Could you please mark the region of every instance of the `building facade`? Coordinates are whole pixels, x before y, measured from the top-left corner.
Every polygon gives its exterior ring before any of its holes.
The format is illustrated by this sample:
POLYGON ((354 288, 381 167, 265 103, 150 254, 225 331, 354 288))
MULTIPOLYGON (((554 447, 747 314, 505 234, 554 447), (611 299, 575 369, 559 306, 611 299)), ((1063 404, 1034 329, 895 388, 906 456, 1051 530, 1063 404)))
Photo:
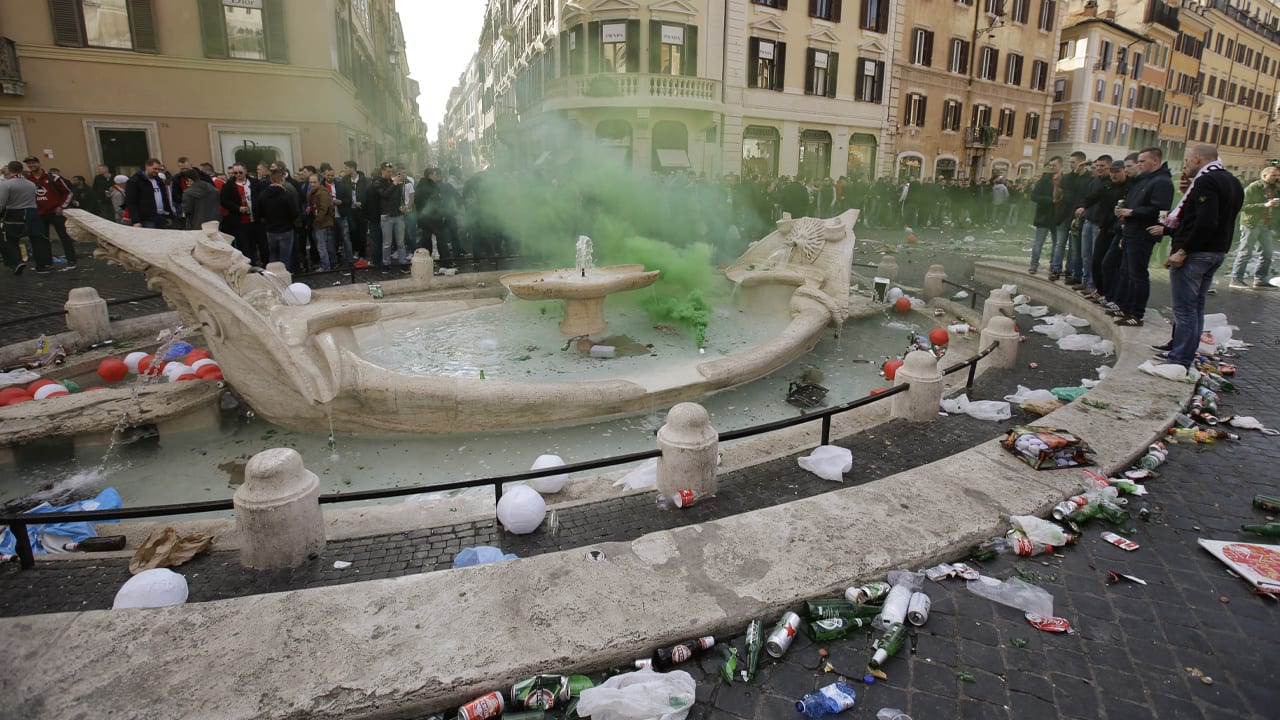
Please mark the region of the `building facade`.
POLYGON ((427 152, 425 128, 417 112, 417 83, 409 79, 402 31, 393 0, 35 0, 0 4, 0 23, 6 59, 0 70, 0 160, 36 155, 68 174, 90 175, 97 164, 127 175, 155 156, 172 165, 180 155, 221 168, 235 162, 283 161, 290 167, 355 159, 365 168, 386 157, 421 165, 427 152))

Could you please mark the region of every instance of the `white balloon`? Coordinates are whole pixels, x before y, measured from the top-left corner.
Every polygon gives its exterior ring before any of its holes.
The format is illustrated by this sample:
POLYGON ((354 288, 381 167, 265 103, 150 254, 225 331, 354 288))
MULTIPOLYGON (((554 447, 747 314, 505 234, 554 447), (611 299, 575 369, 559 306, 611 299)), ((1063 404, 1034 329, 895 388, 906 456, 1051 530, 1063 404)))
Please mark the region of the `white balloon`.
POLYGON ((171 362, 163 368, 162 372, 168 381, 173 382, 181 375, 193 372, 193 369, 188 365, 178 362, 171 362))
POLYGON ((217 367, 216 361, 208 358, 203 358, 192 363, 191 368, 193 371, 197 371, 201 368, 210 365, 217 367))
POLYGON ((33 394, 34 400, 42 400, 55 395, 65 395, 70 393, 62 384, 53 384, 39 387, 33 394))
POLYGON ((156 568, 140 572, 125 583, 116 594, 112 609, 151 608, 184 604, 188 597, 188 585, 184 576, 165 568, 156 568))
MULTIPOLYGON (((540 493, 554 494, 562 490, 568 479, 568 474, 546 476, 529 480, 529 485, 540 493)), ((560 456, 552 454, 545 454, 538 457, 531 466, 531 470, 540 470, 554 467, 565 466, 565 462, 560 456)))
POLYGON ((142 358, 146 357, 147 353, 135 351, 130 353, 126 356, 124 361, 130 373, 135 374, 137 373, 139 364, 142 358))
POLYGON ((497 517, 507 531, 516 534, 528 534, 537 529, 544 519, 546 512, 546 503, 539 493, 527 485, 519 485, 505 492, 497 504, 497 517))
POLYGON ((886 295, 886 299, 891 303, 904 296, 904 293, 901 288, 895 287, 889 290, 886 295))
POLYGON ((289 285, 282 294, 282 299, 285 304, 294 305, 306 305, 311 301, 312 293, 312 289, 304 283, 294 283, 289 285))

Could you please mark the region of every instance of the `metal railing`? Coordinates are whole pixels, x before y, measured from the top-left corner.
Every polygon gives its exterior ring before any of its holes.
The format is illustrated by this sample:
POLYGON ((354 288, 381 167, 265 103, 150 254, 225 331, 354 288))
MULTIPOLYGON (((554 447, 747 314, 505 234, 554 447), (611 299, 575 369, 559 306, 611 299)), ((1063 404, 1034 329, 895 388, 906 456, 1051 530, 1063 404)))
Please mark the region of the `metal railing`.
MULTIPOLYGON (((27 528, 31 525, 147 518, 226 511, 234 509, 233 500, 223 500, 103 510, 0 515, 0 525, 7 525, 15 537, 15 548, 22 570, 34 567, 34 556, 27 528)), ((434 492, 489 486, 493 487, 496 500, 501 499, 503 484, 547 476, 573 473, 632 463, 661 456, 661 450, 656 449, 588 461, 494 477, 473 479, 435 485, 420 485, 320 495, 319 502, 325 504, 378 500, 434 492)), ((821 421, 821 445, 831 444, 831 417, 863 407, 908 390, 911 384, 904 383, 884 391, 819 411, 719 434, 718 441, 723 442, 747 438, 816 421, 821 421)), ((941 372, 944 377, 968 368, 966 389, 972 391, 978 363, 998 347, 999 341, 994 342, 976 355, 941 372)))
POLYGON ((978 294, 977 288, 953 282, 944 278, 942 281, 944 285, 953 287, 964 290, 968 293, 970 301, 970 308, 975 310, 978 294))

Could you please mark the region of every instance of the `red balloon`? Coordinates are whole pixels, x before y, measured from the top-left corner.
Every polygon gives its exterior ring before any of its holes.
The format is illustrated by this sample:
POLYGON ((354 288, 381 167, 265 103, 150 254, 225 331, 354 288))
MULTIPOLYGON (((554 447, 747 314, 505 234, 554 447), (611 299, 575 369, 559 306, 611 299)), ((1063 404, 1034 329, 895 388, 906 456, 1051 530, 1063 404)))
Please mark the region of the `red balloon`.
POLYGON ((140 359, 138 366, 138 374, 143 375, 160 375, 165 362, 157 362, 154 355, 149 354, 140 359))
POLYGON ((107 388, 100 386, 89 386, 91 387, 84 388, 81 392, 102 391, 107 390, 107 388))
POLYGON ((101 361, 97 369, 97 373, 100 378, 107 382, 117 382, 124 379, 128 374, 128 369, 125 363, 121 360, 117 358, 108 358, 101 361))
POLYGON ((894 308, 900 313, 906 313, 910 311, 912 307, 910 299, 904 296, 897 299, 894 304, 894 308))
POLYGON ((913 245, 917 243, 917 237, 913 234, 907 236, 906 242, 913 245))
POLYGON ((26 389, 28 394, 34 395, 35 392, 41 387, 49 385, 56 384, 54 381, 46 379, 40 379, 29 384, 26 389))
POLYGON ((189 365, 200 359, 210 359, 211 355, 208 350, 200 349, 195 349, 188 353, 183 360, 185 364, 189 365))
POLYGON ((215 364, 209 364, 196 369, 194 374, 203 379, 210 375, 217 374, 221 374, 220 367, 215 364))
POLYGON ((949 341, 949 334, 946 328, 936 327, 929 332, 929 339, 932 344, 939 346, 947 345, 949 341))
POLYGON ((184 381, 191 381, 200 379, 198 375, 187 373, 181 375, 176 378, 175 382, 184 381))
POLYGON ((20 386, 12 386, 0 389, 0 400, 10 396, 29 393, 26 389, 20 386))
POLYGON ((34 396, 24 393, 8 398, 3 404, 6 406, 10 406, 19 404, 25 402, 34 401, 34 396))
POLYGON ((882 368, 885 378, 892 381, 896 378, 896 372, 903 364, 903 360, 894 358, 885 362, 882 368))

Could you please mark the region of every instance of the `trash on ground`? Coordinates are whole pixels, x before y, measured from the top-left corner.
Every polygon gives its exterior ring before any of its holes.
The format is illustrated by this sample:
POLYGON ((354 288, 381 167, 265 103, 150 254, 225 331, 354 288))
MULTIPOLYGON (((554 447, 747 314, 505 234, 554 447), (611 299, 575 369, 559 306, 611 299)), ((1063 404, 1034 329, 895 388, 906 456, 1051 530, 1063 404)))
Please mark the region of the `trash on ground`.
POLYGON ((1094 453, 1084 441, 1072 433, 1065 430, 1040 426, 1026 426, 1018 425, 1009 431, 1002 444, 1009 451, 1035 469, 1053 469, 1067 467, 1076 467, 1094 464, 1090 456, 1094 453))
POLYGON ((181 535, 173 526, 152 531, 143 541, 135 552, 129 564, 130 572, 134 574, 153 568, 178 566, 211 549, 216 539, 212 536, 197 532, 181 535))
POLYGON ((1280 545, 1265 545, 1247 542, 1238 542, 1201 539, 1197 543, 1220 560, 1258 590, 1272 595, 1280 594, 1280 545))
POLYGON ((453 564, 454 569, 503 561, 519 559, 514 553, 503 553, 500 548, 484 545, 465 548, 454 557, 453 564))
POLYGON ((953 399, 942 399, 940 405, 943 411, 952 414, 963 413, 980 420, 995 421, 1001 421, 1010 419, 1012 413, 1009 402, 1002 401, 970 401, 965 393, 953 399))
POLYGON ((614 482, 613 486, 620 487, 624 490, 650 489, 656 486, 658 458, 649 458, 614 482))
POLYGON ((1177 364, 1170 363, 1157 365, 1149 360, 1138 366, 1139 370, 1147 374, 1177 382, 1194 383, 1199 379, 1200 373, 1194 369, 1189 369, 1177 364))
POLYGON ((768 654, 775 658, 781 658, 790 646, 801 624, 801 618, 793 612, 785 612, 769 635, 765 643, 765 648, 768 654))
POLYGON ((956 676, 958 680, 970 683, 976 683, 976 677, 971 671, 960 670, 962 671, 957 671, 956 676))
POLYGON ((1107 570, 1108 578, 1107 585, 1113 585, 1125 581, 1147 586, 1147 582, 1135 576, 1121 573, 1111 570, 1107 570))
POLYGON ((1103 540, 1120 548, 1126 551, 1131 552, 1140 548, 1140 544, 1109 531, 1105 531, 1100 534, 1103 540))
POLYGON ((705 636, 685 641, 668 647, 656 649, 651 659, 651 667, 656 670, 663 671, 669 670, 675 665, 685 662, 715 646, 715 638, 711 636, 705 636))
POLYGON ((1010 640, 1012 646, 1019 648, 1024 648, 1028 647, 1029 643, 1028 638, 1019 637, 1015 637, 1010 640))
POLYGON ((184 604, 188 598, 188 585, 185 577, 166 568, 155 568, 137 573, 123 584, 114 598, 112 609, 153 608, 184 604))
POLYGON ((813 383, 799 383, 792 380, 787 391, 786 402, 794 406, 806 409, 813 408, 821 405, 829 391, 826 387, 813 383))
POLYGON ((1045 324, 1033 326, 1030 331, 1043 334, 1054 340, 1058 340, 1069 335, 1073 335, 1077 333, 1076 328, 1067 322, 1059 315, 1043 319, 1045 324))
POLYGON ((1025 303, 1014 306, 1014 309, 1017 313, 1030 315, 1033 317, 1041 317, 1047 315, 1049 311, 1048 306, 1032 306, 1025 303))
POLYGON ((1073 633, 1069 621, 1063 618, 1029 612, 1024 616, 1031 625, 1043 631, 1058 633, 1073 633))
POLYGON ((823 445, 814 449, 810 455, 798 459, 799 466, 803 469, 813 473, 826 480, 843 482, 843 475, 852 469, 852 453, 850 449, 832 445, 823 445))
POLYGON ((1017 578, 1012 578, 1002 581, 986 576, 981 576, 978 580, 967 582, 967 589, 976 595, 1021 610, 1025 613, 1034 614, 1050 617, 1053 615, 1053 597, 1048 591, 1017 578))
POLYGON ((339 570, 346 569, 351 567, 353 563, 349 561, 335 560, 333 564, 333 568, 339 570))
POLYGON ((882 635, 873 642, 873 653, 868 663, 868 667, 872 669, 881 669, 886 661, 900 650, 907 636, 906 626, 900 622, 896 622, 886 629, 882 635))
POLYGON ((1026 515, 1014 515, 1009 518, 1012 526, 1032 541, 1056 547, 1060 547, 1074 542, 1075 538, 1054 522, 1034 516, 1026 515))
POLYGON ((837 714, 854 707, 856 703, 856 692, 853 687, 844 682, 836 682, 804 695, 801 699, 796 702, 796 710, 805 718, 817 718, 837 714))
POLYGON ((876 720, 912 720, 910 716, 898 708, 885 707, 880 709, 876 715, 876 720))
POLYGON ((1080 386, 1074 386, 1072 387, 1060 387, 1052 388, 1051 391, 1056 398, 1064 402, 1071 402, 1081 397, 1087 392, 1087 388, 1080 386))
MULTIPOLYGON (((33 554, 58 553, 69 543, 79 542, 98 535, 94 523, 86 522, 62 522, 64 523, 31 524, 26 527, 33 554)), ((26 511, 23 515, 36 515, 44 513, 115 509, 122 507, 122 498, 114 488, 106 488, 93 498, 59 506, 44 502, 26 511)), ((0 534, 0 554, 11 555, 16 554, 16 539, 11 530, 6 526, 0 534)), ((105 520, 98 523, 115 523, 119 520, 105 520)))
POLYGON ((606 680, 599 686, 583 690, 577 708, 578 715, 596 720, 684 720, 695 703, 696 683, 688 673, 678 670, 667 673, 658 673, 648 667, 633 672, 617 675, 606 680))

